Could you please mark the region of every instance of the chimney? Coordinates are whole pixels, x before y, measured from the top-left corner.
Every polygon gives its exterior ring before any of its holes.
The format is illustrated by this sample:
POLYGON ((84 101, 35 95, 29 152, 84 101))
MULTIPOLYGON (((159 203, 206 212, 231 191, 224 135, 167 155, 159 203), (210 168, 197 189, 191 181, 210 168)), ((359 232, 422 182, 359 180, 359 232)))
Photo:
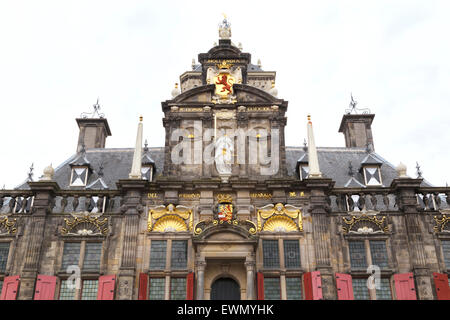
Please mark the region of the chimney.
POLYGON ((370 152, 374 152, 374 145, 371 126, 372 122, 374 118, 375 114, 345 114, 342 119, 340 126, 339 131, 343 133, 345 138, 345 143, 346 147, 350 148, 355 147, 363 147, 367 148, 370 152))
POLYGON ((106 136, 111 136, 111 132, 106 118, 77 118, 76 120, 80 130, 79 135, 77 149, 77 153, 81 151, 83 143, 85 145, 85 149, 96 148, 105 148, 106 136))

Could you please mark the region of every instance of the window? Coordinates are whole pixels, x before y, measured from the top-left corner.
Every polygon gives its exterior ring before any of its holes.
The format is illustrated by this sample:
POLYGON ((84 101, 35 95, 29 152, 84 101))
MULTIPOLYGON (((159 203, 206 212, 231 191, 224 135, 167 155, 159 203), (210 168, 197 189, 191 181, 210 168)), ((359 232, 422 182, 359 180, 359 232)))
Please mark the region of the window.
POLYGON ((171 278, 170 299, 173 300, 185 300, 186 298, 186 278, 171 278))
POLYGON ((288 268, 299 268, 300 266, 300 254, 299 241, 297 240, 283 240, 284 248, 285 267, 288 268))
POLYGON ((355 300, 370 300, 370 297, 367 285, 367 279, 363 278, 353 278, 352 281, 354 297, 355 300))
POLYGON ((388 278, 381 278, 380 281, 380 288, 378 289, 376 289, 376 296, 377 300, 392 300, 392 296, 391 292, 390 281, 388 278))
POLYGON ((0 243, 0 273, 4 273, 6 271, 6 267, 9 253, 10 245, 9 241, 8 243, 2 242, 4 243, 0 243))
POLYGON ((69 266, 74 265, 78 266, 79 264, 80 253, 81 243, 79 242, 73 243, 69 242, 65 242, 67 243, 64 243, 64 247, 62 265, 62 271, 66 271, 69 266))
POLYGON ((83 280, 82 283, 82 287, 81 300, 97 300, 98 280, 83 280))
POLYGON ((165 278, 150 278, 149 295, 149 300, 164 300, 165 296, 165 278))
POLYGON ((301 278, 299 277, 288 277, 290 278, 286 278, 286 292, 287 300, 301 300, 302 298, 302 287, 301 278))
POLYGON ((174 240, 172 241, 171 262, 171 268, 174 269, 185 269, 187 266, 187 241, 185 240, 174 240))
POLYGON ((309 175, 309 166, 307 165, 299 165, 299 178, 300 180, 307 179, 309 175))
POLYGON ((83 270, 95 271, 99 271, 100 267, 100 261, 102 248, 102 244, 100 243, 86 243, 85 248, 85 253, 83 265, 83 270))
POLYGON ((349 244, 350 257, 351 267, 352 270, 357 269, 367 269, 366 252, 365 245, 363 241, 350 241, 349 244))
POLYGON ((161 270, 165 269, 166 265, 166 253, 167 241, 165 240, 152 240, 151 242, 150 263, 150 269, 154 270, 157 269, 161 269, 161 270))
POLYGON ((141 170, 142 179, 149 180, 147 181, 152 181, 152 174, 153 170, 151 165, 142 165, 141 170))
POLYGON ((88 167, 73 167, 72 169, 72 173, 71 177, 70 186, 86 186, 87 182, 88 174, 88 167))
POLYGON ((378 266, 382 269, 388 268, 387 255, 386 245, 385 241, 370 241, 370 251, 372 260, 372 264, 378 266))
POLYGON ((0 293, 1 293, 3 285, 3 280, 0 280, 0 293))
POLYGON ((278 241, 276 240, 263 240, 263 266, 266 268, 279 268, 279 258, 278 241))
POLYGON ((62 280, 61 283, 59 298, 59 300, 73 300, 75 299, 76 289, 75 287, 71 288, 69 288, 69 284, 75 284, 75 281, 69 280, 62 280))
POLYGON ((380 185, 382 184, 381 179, 380 170, 379 166, 364 166, 363 170, 364 172, 365 183, 369 186, 380 185))
POLYGON ((281 295, 280 292, 280 278, 268 278, 264 277, 264 299, 267 300, 280 300, 281 295))
POLYGON ((442 243, 442 248, 444 257, 444 261, 447 269, 450 269, 450 240, 443 240, 442 243))

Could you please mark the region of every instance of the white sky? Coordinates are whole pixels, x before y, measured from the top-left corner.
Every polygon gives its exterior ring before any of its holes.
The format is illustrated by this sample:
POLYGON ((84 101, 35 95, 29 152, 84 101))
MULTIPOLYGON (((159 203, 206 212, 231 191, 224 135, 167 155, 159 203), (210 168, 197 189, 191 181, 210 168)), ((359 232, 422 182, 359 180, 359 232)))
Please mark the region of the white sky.
POLYGON ((361 107, 369 107, 376 115, 372 126, 376 152, 396 166, 402 160, 407 166, 409 175, 415 177, 415 165, 418 161, 427 180, 436 185, 443 185, 450 180, 450 80, 449 1, 266 1, 80 1, 37 1, 1 0, 0 5, 0 127, 0 187, 13 188, 26 179, 29 166, 34 162, 36 180, 50 162, 55 167, 75 153, 78 135, 78 127, 75 120, 83 112, 90 112, 98 96, 113 135, 107 139, 106 147, 134 147, 138 115, 144 115, 144 135, 152 146, 164 146, 161 102, 169 98, 174 83, 179 81, 179 75, 191 68, 191 60, 202 52, 207 52, 218 39, 217 27, 225 11, 231 23, 233 43, 242 42, 244 51, 251 53, 253 64, 261 58, 263 70, 277 71, 278 96, 289 101, 286 137, 288 146, 301 145, 306 134, 306 114, 312 113, 317 146, 344 146, 344 137, 338 130, 342 116, 349 103, 351 91, 361 107))

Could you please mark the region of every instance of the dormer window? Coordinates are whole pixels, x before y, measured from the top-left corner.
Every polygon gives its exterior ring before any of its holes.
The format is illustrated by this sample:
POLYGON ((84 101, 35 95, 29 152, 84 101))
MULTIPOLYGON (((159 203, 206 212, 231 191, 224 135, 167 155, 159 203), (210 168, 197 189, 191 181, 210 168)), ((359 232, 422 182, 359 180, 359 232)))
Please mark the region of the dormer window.
POLYGON ((86 186, 88 178, 88 167, 86 166, 73 166, 72 169, 71 177, 70 182, 70 186, 86 186))
POLYGON ((151 165, 142 165, 141 169, 142 179, 149 180, 147 181, 152 181, 153 175, 153 166, 151 165))
POLYGON ((382 186, 381 171, 381 165, 384 163, 373 153, 366 156, 361 163, 361 169, 363 173, 365 184, 367 186, 382 186))
POLYGON ((299 165, 299 178, 300 180, 307 179, 309 175, 309 166, 307 165, 299 165))
POLYGON ((375 165, 373 166, 364 166, 363 168, 365 183, 368 186, 377 186, 382 185, 381 175, 380 171, 380 167, 375 165))

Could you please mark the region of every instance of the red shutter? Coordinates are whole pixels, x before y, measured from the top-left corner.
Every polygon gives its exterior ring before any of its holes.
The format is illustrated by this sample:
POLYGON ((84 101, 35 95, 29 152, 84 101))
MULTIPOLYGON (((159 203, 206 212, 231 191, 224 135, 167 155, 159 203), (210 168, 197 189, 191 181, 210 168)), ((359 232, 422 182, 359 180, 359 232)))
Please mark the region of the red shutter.
POLYGON ((305 292, 305 300, 319 300, 323 299, 322 291, 321 278, 320 271, 312 271, 314 272, 309 272, 304 274, 303 276, 305 292))
POLYGON ((257 300, 264 300, 264 277, 262 273, 261 272, 257 272, 257 300))
POLYGON ((192 272, 187 275, 186 284, 187 288, 186 296, 186 300, 194 300, 194 272, 192 272))
POLYGON ((347 274, 335 273, 336 279, 336 283, 338 300, 354 300, 354 297, 352 285, 352 279, 351 275, 347 274))
POLYGON ((148 282, 148 274, 146 273, 140 273, 139 280, 139 287, 138 300, 147 300, 148 282))
POLYGON ((414 284, 414 280, 413 273, 405 273, 403 274, 394 274, 394 279, 395 287, 397 298, 397 300, 417 300, 415 287, 414 284))
POLYGON ((433 273, 433 277, 436 290, 437 299, 440 300, 450 300, 450 289, 447 274, 433 273))
POLYGON ((54 300, 54 299, 56 284, 57 277, 55 276, 42 275, 38 275, 36 283, 34 298, 34 300, 54 300))
POLYGON ((9 276, 4 278, 2 290, 0 298, 0 300, 16 300, 19 285, 20 277, 20 276, 16 275, 18 276, 9 276))
POLYGON ((98 287, 97 300, 114 300, 114 293, 116 276, 114 275, 104 275, 106 276, 101 276, 99 279, 98 287))

